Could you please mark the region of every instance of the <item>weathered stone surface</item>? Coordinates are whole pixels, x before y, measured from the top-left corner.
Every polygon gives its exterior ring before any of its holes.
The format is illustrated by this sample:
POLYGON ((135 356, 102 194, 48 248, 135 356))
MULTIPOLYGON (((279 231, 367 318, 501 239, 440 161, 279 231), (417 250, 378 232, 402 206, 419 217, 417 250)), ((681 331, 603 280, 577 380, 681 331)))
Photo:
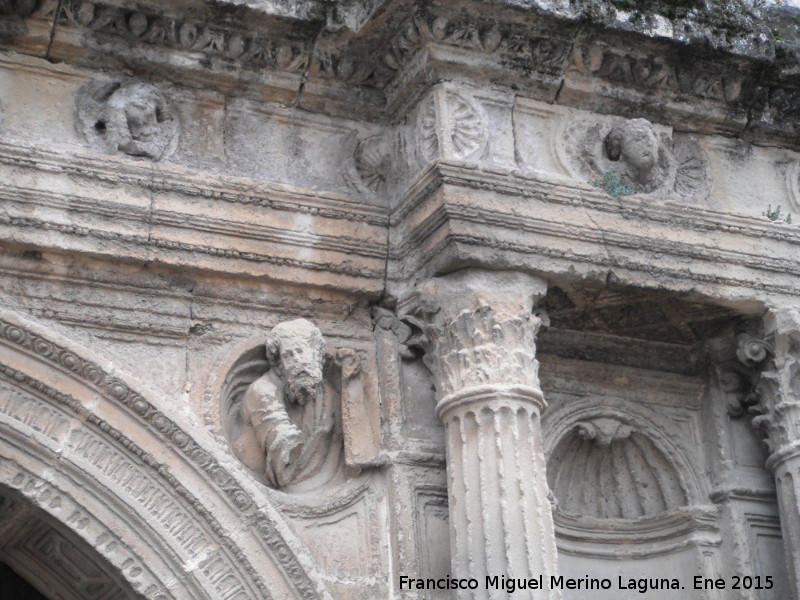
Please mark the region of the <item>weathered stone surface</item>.
POLYGON ((650 0, 518 1, 280 0, 0 0, 0 416, 0 559, 49 598, 412 599, 513 597, 501 580, 543 577, 544 589, 517 589, 514 597, 615 600, 646 580, 677 579, 685 590, 650 589, 647 597, 699 600, 784 600, 798 597, 798 476, 797 299, 800 294, 800 82, 797 69, 800 11, 783 3, 650 0), (402 578, 476 578, 476 589, 419 589, 402 578), (553 586, 548 576, 611 581, 609 590, 553 586), (732 590, 733 576, 760 577, 760 589, 732 590), (694 589, 694 577, 726 580, 726 589, 694 589))

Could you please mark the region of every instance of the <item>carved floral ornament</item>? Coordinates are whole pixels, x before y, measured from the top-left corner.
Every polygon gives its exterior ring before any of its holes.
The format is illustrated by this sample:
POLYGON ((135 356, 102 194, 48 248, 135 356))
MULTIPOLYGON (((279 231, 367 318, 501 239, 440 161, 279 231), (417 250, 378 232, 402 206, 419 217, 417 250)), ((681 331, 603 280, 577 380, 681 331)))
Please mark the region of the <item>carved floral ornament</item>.
POLYGON ((354 153, 355 168, 362 185, 371 191, 380 194, 385 192, 392 173, 392 137, 388 134, 377 134, 361 139, 357 144, 354 153))
POLYGON ((762 375, 774 356, 774 347, 766 339, 757 326, 751 323, 746 326, 747 330, 737 334, 733 350, 734 356, 723 361, 716 367, 720 386, 723 391, 733 396, 728 406, 728 413, 734 418, 748 417, 755 429, 763 434, 763 441, 769 447, 770 443, 767 434, 770 418, 768 408, 763 401, 762 375))
POLYGON ((767 462, 768 467, 783 451, 793 452, 800 435, 800 343, 800 314, 790 310, 768 311, 763 324, 744 323, 745 330, 737 335, 735 343, 735 357, 721 362, 716 366, 721 389, 731 395, 729 412, 733 418, 747 417, 772 455, 767 462))
POLYGON ((710 192, 711 182, 706 156, 699 144, 688 136, 674 135, 669 128, 657 126, 643 118, 631 119, 610 118, 602 119, 580 117, 569 121, 558 147, 567 165, 577 178, 598 184, 611 174, 619 178, 631 192, 645 193, 668 199, 679 199, 695 202, 702 202, 710 192))
POLYGON ((417 136, 419 151, 424 161, 431 161, 440 156, 461 159, 474 157, 485 148, 489 136, 487 119, 482 107, 476 101, 465 94, 439 87, 421 103, 417 118, 417 136))

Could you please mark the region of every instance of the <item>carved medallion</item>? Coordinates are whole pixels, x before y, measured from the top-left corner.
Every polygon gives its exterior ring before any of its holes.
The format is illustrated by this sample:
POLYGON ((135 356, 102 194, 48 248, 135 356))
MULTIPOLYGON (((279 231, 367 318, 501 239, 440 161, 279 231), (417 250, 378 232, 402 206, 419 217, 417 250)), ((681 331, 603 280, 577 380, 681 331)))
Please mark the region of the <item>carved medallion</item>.
POLYGON ((115 81, 108 82, 92 81, 82 87, 77 96, 79 130, 88 141, 110 153, 119 153, 158 161, 172 153, 177 145, 180 127, 177 113, 162 92, 151 84, 115 81))
POLYGON ((371 191, 378 193, 385 191, 391 170, 391 143, 386 135, 375 135, 359 141, 355 151, 355 167, 363 185, 371 191))
POLYGON ((560 150, 565 156, 565 162, 576 177, 597 185, 610 178, 621 183, 627 193, 644 193, 668 199, 676 198, 698 202, 706 198, 710 190, 710 176, 705 153, 697 142, 687 136, 673 135, 669 128, 657 126, 642 118, 630 119, 609 118, 597 121, 582 119, 573 120, 565 131, 560 150))
POLYGON ((331 482, 340 474, 343 463, 340 398, 341 367, 335 374, 325 354, 324 341, 320 330, 305 318, 278 324, 272 329, 265 344, 246 353, 233 367, 227 378, 222 400, 226 407, 228 431, 234 452, 245 465, 259 473, 270 487, 292 492, 303 492, 316 489, 331 482))

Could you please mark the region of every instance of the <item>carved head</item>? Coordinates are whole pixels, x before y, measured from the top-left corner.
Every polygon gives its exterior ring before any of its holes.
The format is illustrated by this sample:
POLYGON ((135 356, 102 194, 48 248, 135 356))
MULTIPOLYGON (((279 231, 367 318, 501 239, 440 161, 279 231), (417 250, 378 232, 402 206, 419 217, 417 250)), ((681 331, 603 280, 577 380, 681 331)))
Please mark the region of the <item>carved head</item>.
POLYGON ((611 129, 605 140, 605 148, 608 158, 614 161, 623 161, 629 167, 630 175, 638 182, 643 184, 649 181, 658 161, 660 143, 651 123, 645 119, 639 118, 627 121, 611 129))
POLYGON ((321 331, 311 322, 304 318, 277 324, 269 334, 266 344, 266 351, 269 362, 279 370, 284 379, 289 400, 302 405, 315 397, 323 377, 324 342, 321 331))
POLYGON ((105 132, 116 144, 117 150, 133 156, 142 156, 157 159, 161 158, 173 138, 175 125, 165 99, 157 88, 146 84, 133 84, 121 87, 112 93, 106 103, 106 117, 102 125, 105 132))

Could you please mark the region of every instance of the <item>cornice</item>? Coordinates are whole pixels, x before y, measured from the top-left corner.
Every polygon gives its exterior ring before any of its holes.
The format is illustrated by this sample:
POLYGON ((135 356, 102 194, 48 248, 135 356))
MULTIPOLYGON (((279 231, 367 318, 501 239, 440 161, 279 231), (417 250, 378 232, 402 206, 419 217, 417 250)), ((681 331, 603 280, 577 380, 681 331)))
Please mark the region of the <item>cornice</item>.
MULTIPOLYGON (((359 267, 343 262, 320 263, 287 257, 279 257, 269 253, 252 252, 202 244, 195 244, 166 239, 156 239, 149 235, 128 234, 69 224, 62 224, 29 217, 14 217, 3 215, 0 219, 0 226, 5 225, 17 231, 25 229, 52 232, 88 239, 117 242, 129 250, 137 247, 141 249, 168 253, 172 251, 186 252, 230 259, 238 259, 255 263, 263 263, 280 267, 291 267, 351 276, 358 278, 380 278, 383 271, 377 268, 359 267)), ((10 234, 6 239, 24 242, 21 236, 10 234)))
POLYGON ((322 2, 273 2, 243 3, 238 1, 153 3, 122 0, 39 0, 34 11, 4 8, 12 35, 1 46, 60 61, 118 68, 121 62, 133 70, 145 69, 199 88, 210 83, 228 93, 268 97, 340 113, 394 117, 423 88, 443 78, 475 78, 518 91, 523 96, 611 113, 636 106, 653 120, 692 130, 743 136, 758 143, 795 145, 800 124, 800 93, 793 78, 798 35, 782 12, 789 8, 728 12, 718 3, 704 3, 694 9, 653 7, 647 16, 621 9, 606 0, 584 0, 567 4, 552 2, 472 1, 453 4, 440 0, 342 1, 326 8, 322 2), (655 106, 645 101, 655 92, 663 100, 655 106))
POLYGON ((441 161, 418 177, 392 215, 393 228, 391 258, 398 267, 391 277, 401 279, 420 269, 447 272, 447 260, 457 264, 479 258, 445 250, 458 245, 495 252, 560 259, 602 267, 628 268, 674 279, 791 294, 798 292, 798 284, 789 282, 800 277, 800 268, 792 258, 800 245, 800 234, 796 228, 677 202, 655 201, 643 196, 625 196, 624 203, 590 186, 563 181, 545 181, 506 170, 476 169, 473 165, 441 161), (678 259, 669 266, 635 257, 640 252, 678 259), (501 201, 484 201, 458 192, 463 189, 477 190, 501 201), (727 264, 735 269, 717 268, 707 272, 697 264, 727 264), (725 234, 724 240, 703 241, 703 236, 716 233, 725 234), (759 278, 745 279, 744 271, 761 274, 759 278), (693 268, 679 268, 676 264, 694 264, 693 268), (547 240, 558 240, 561 244, 547 244, 547 240), (687 236, 687 231, 697 235, 696 239, 687 236), (657 227, 655 234, 643 233, 657 227), (568 213, 558 207, 572 207, 568 213))

